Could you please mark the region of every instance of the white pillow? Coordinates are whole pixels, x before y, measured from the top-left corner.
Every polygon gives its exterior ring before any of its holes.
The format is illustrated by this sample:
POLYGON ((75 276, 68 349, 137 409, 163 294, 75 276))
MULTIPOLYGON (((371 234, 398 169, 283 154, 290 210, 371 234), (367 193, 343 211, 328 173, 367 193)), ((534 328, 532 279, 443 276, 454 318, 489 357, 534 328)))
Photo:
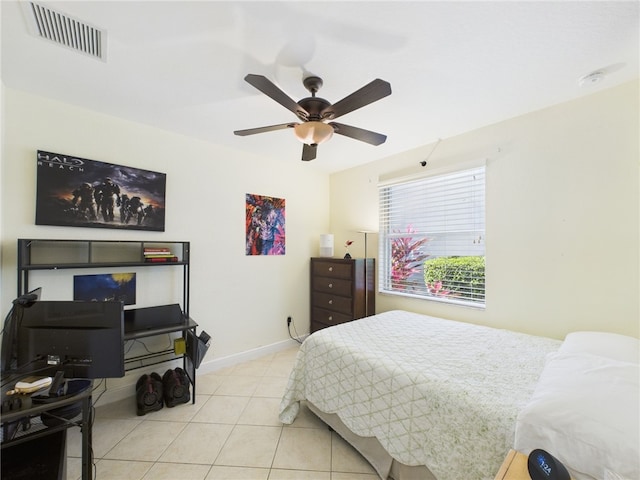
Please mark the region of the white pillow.
POLYGON ((628 362, 640 363, 640 340, 636 338, 619 334, 605 332, 587 331, 581 331, 568 333, 558 352, 567 353, 589 353, 602 356, 616 360, 628 362))
POLYGON ((622 362, 591 354, 554 352, 550 354, 530 402, 520 411, 516 423, 514 448, 526 454, 537 448, 548 451, 562 462, 575 480, 617 478, 636 480, 640 478, 640 419, 639 410, 640 400, 639 387, 640 367, 638 363, 622 362))

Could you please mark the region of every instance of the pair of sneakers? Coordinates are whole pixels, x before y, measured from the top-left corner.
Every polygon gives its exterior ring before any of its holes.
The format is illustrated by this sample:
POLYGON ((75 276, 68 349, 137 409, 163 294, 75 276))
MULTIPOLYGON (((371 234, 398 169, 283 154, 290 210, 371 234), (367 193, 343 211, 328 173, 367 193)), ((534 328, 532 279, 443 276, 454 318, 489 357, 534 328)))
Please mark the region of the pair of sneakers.
POLYGON ((180 404, 189 402, 190 398, 189 380, 185 372, 182 368, 168 369, 161 378, 158 373, 145 374, 140 377, 136 384, 137 415, 141 416, 151 412, 160 410, 165 405, 170 408, 180 404))

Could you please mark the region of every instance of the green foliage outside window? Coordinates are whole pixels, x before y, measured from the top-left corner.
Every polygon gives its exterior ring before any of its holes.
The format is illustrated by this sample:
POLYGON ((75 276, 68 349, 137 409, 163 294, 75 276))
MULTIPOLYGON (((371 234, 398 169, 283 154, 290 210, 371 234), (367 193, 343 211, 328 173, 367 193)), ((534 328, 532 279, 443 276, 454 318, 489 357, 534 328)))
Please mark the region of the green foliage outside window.
POLYGON ((484 299, 485 293, 485 256, 460 256, 458 257, 441 257, 425 260, 424 265, 424 279, 426 287, 431 294, 438 296, 456 297, 463 299, 484 299))
MULTIPOLYGON (((413 274, 418 273, 421 262, 429 255, 421 253, 421 248, 429 240, 425 238, 414 240, 412 235, 416 233, 411 225, 407 225, 406 234, 401 237, 396 237, 391 240, 391 250, 392 254, 391 263, 391 282, 392 288, 399 290, 413 289, 416 287, 407 281, 413 274)), ((398 230, 394 230, 396 234, 405 233, 398 230)))

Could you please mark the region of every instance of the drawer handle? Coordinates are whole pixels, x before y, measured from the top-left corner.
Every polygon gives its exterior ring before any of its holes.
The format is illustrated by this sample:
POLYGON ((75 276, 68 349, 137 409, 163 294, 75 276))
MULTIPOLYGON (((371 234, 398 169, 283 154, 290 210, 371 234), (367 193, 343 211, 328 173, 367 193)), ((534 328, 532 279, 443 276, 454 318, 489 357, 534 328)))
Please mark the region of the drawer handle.
POLYGON ((328 268, 329 272, 332 272, 333 271, 333 267, 331 266, 328 268))
POLYGON ((333 317, 330 315, 328 318, 329 321, 332 321, 333 317))
POLYGON ((330 306, 331 305, 333 304, 333 300, 329 300, 328 302, 330 306))
POLYGON ((328 285, 328 288, 332 288, 333 286, 332 282, 331 284, 330 282, 328 285))

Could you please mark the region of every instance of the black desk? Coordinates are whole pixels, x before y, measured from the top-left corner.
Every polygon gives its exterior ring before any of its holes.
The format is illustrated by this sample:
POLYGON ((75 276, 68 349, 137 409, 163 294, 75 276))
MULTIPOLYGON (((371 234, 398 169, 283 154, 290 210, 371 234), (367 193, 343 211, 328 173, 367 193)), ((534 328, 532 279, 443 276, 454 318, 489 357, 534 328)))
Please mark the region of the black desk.
MULTIPOLYGON (((2 429, 2 441, 1 445, 3 458, 2 467, 4 471, 6 459, 11 458, 6 456, 12 447, 18 447, 23 444, 27 445, 32 444, 35 450, 39 449, 36 442, 48 436, 59 435, 66 437, 66 430, 71 427, 76 426, 81 428, 82 436, 82 480, 92 480, 92 431, 91 412, 93 383, 87 389, 71 397, 44 404, 32 404, 28 395, 21 395, 24 405, 20 408, 4 412, 1 417, 2 429), (39 418, 42 413, 77 403, 81 401, 81 414, 77 417, 55 426, 46 427, 39 418), (15 425, 18 421, 18 429, 11 438, 6 438, 15 425), (28 430, 23 430, 20 421, 26 422, 30 426, 28 430)), ((2 388, 2 399, 7 399, 6 392, 12 388, 16 382, 12 381, 2 388)), ((65 457, 59 459, 61 465, 66 465, 66 449, 63 448, 61 454, 65 457)), ((33 451, 34 456, 39 452, 33 451)))
POLYGON ((178 304, 160 306, 129 310, 124 311, 124 342, 133 341, 164 334, 180 333, 186 342, 186 353, 175 355, 173 347, 161 351, 148 353, 124 358, 126 372, 133 370, 180 359, 184 362, 182 366, 192 386, 192 404, 195 404, 196 394, 196 370, 199 365, 198 358, 198 343, 196 332, 198 325, 194 320, 183 314, 178 304))

